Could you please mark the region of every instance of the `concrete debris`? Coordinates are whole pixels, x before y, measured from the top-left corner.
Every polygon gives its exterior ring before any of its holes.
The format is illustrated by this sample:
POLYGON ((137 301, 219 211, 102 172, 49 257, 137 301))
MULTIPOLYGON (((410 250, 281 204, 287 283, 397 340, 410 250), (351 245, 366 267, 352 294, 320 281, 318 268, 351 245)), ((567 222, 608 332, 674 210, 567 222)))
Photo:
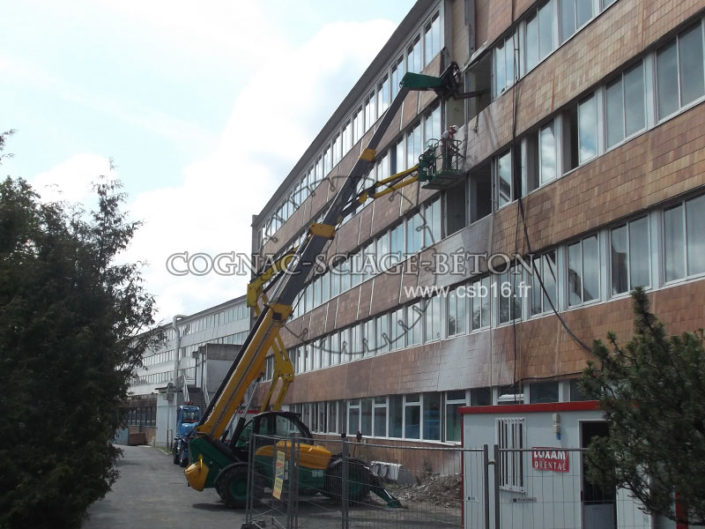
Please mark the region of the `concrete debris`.
POLYGON ((461 506, 462 500, 462 478, 460 474, 447 476, 433 475, 424 478, 419 484, 413 485, 399 486, 392 493, 404 503, 415 502, 421 502, 430 503, 439 506, 451 508, 456 508, 461 506))

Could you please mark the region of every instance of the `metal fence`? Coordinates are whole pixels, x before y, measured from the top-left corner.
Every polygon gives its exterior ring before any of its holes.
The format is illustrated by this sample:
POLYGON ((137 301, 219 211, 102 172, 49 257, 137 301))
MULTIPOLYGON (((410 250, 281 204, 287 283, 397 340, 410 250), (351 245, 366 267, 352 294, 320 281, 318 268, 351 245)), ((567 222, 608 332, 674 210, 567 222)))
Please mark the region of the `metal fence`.
POLYGON ((505 529, 638 529, 651 527, 649 519, 624 491, 604 492, 590 485, 583 475, 583 451, 578 449, 501 450, 497 447, 470 450, 457 447, 420 447, 354 442, 344 439, 313 444, 297 439, 254 436, 255 450, 250 450, 249 481, 245 529, 263 528, 271 526, 288 529, 426 528, 505 529))

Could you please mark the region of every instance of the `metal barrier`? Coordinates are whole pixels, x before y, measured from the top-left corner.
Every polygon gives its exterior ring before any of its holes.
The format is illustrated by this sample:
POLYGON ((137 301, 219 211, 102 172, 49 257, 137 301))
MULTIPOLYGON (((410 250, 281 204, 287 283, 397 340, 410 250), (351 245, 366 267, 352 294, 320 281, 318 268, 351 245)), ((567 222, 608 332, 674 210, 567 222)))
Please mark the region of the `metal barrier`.
MULTIPOLYGON (((462 473, 463 465, 480 468, 486 466, 487 452, 482 450, 463 450, 459 447, 419 447, 349 441, 345 439, 318 441, 315 447, 299 439, 253 436, 256 450, 250 450, 249 491, 244 529, 253 529, 272 525, 279 528, 294 529, 299 527, 309 529, 339 527, 343 529, 372 528, 402 528, 413 527, 456 528, 463 527, 463 490, 462 473)), ((485 506, 486 496, 481 489, 474 493, 480 506, 485 506)), ((481 520, 487 510, 474 508, 471 517, 481 520)))
POLYGON ((249 491, 244 529, 259 529, 269 525, 283 529, 318 529, 399 528, 532 529, 581 529, 600 528, 639 529, 651 527, 650 518, 639 510, 638 503, 623 490, 605 492, 591 485, 584 476, 583 450, 558 448, 510 450, 485 447, 471 450, 458 447, 438 447, 352 442, 346 439, 317 441, 316 447, 301 439, 254 436, 255 450, 250 451, 249 491))

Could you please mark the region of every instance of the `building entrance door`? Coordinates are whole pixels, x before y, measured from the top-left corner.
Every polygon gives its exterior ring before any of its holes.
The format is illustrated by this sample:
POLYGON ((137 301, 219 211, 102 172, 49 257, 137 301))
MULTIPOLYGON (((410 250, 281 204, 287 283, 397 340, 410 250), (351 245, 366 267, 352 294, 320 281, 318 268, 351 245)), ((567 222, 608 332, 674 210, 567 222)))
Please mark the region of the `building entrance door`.
MULTIPOLYGON (((589 480, 587 473, 589 463, 583 454, 581 458, 582 488, 581 494, 583 529, 616 529, 616 490, 605 490, 589 480)), ((603 421, 585 421, 581 423, 581 448, 587 448, 594 437, 607 435, 608 431, 607 423, 603 421)))

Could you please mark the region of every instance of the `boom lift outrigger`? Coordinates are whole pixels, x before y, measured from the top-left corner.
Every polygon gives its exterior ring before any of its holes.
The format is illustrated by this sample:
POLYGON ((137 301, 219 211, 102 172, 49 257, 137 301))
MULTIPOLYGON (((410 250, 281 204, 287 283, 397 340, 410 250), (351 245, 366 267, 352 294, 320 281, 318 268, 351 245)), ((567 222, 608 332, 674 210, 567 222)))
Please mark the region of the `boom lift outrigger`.
MULTIPOLYGON (((410 90, 435 90, 441 98, 460 97, 461 76, 457 65, 453 62, 439 78, 409 72, 402 79, 399 92, 390 105, 370 140, 320 222, 311 224, 306 239, 298 248, 291 249, 265 270, 248 286, 247 303, 254 309, 257 318, 238 355, 195 430, 189 449, 191 463, 185 471, 189 485, 199 491, 213 486, 228 506, 244 507, 247 497, 249 450, 255 450, 255 465, 266 452, 270 462, 273 447, 256 447, 250 442, 252 434, 281 435, 288 436, 293 432, 308 443, 300 445, 301 459, 299 477, 302 489, 313 490, 339 498, 341 486, 340 456, 334 456, 325 448, 313 445, 312 435, 296 414, 280 411, 282 402, 294 377, 294 370, 279 333, 292 312, 292 305, 305 284, 316 258, 333 238, 342 219, 366 201, 384 196, 417 181, 424 181, 429 187, 457 176, 457 146, 451 136, 431 145, 421 156, 418 164, 357 192, 358 183, 374 164, 378 143, 410 90), (247 390, 263 374, 267 352, 272 349, 274 357, 273 378, 259 414, 247 421, 240 419, 228 445, 222 439, 232 418, 244 402, 247 390), (264 286, 269 283, 271 294, 266 295, 264 286), (275 398, 274 392, 280 380, 279 390, 275 398)), ((350 469, 349 488, 350 500, 361 499, 371 490, 391 506, 400 506, 399 502, 384 489, 380 482, 361 461, 353 460, 350 469)))

